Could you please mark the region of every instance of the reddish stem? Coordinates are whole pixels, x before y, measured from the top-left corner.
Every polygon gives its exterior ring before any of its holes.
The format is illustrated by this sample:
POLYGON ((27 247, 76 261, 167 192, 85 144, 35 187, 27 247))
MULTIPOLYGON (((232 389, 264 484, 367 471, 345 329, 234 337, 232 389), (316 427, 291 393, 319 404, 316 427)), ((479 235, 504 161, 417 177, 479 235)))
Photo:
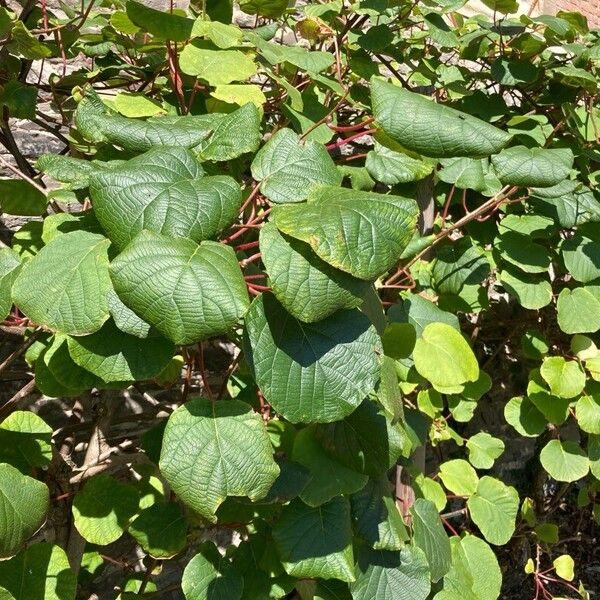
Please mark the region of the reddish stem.
POLYGON ((344 126, 337 126, 330 124, 327 125, 333 130, 340 133, 344 132, 348 132, 357 131, 365 127, 374 121, 374 117, 371 117, 366 119, 360 123, 354 125, 344 126))
POLYGON ((329 151, 340 147, 351 142, 352 141, 363 136, 369 135, 375 133, 378 129, 370 129, 363 131, 359 132, 346 138, 342 138, 333 143, 326 146, 326 149, 329 151))
POLYGON ((258 247, 259 245, 259 241, 257 240, 255 241, 254 241, 239 245, 234 248, 236 252, 238 252, 258 247))

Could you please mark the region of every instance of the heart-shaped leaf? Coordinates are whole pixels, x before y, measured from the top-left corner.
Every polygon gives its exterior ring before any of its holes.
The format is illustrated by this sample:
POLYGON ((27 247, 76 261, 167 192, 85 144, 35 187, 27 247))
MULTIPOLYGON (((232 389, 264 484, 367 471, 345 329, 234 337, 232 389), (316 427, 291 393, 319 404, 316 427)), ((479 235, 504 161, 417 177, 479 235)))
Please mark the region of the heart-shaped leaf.
POLYGON ((93 174, 90 178, 90 190, 96 217, 113 242, 122 250, 142 229, 174 237, 186 237, 198 242, 214 237, 233 222, 238 214, 242 200, 241 189, 234 179, 228 176, 215 176, 203 177, 203 169, 192 152, 183 148, 156 148, 113 169, 93 174))
POLYGON ((341 176, 324 146, 314 141, 301 142, 299 136, 290 129, 280 129, 256 155, 252 163, 252 177, 260 183, 261 192, 271 200, 278 203, 300 202, 307 198, 312 188, 318 185, 339 185, 341 181, 341 176))
POLYGON ((228 332, 244 314, 248 306, 246 287, 233 248, 215 242, 205 241, 199 245, 186 238, 171 239, 161 235, 145 231, 137 236, 133 241, 111 264, 111 274, 116 291, 122 301, 145 321, 152 325, 166 337, 177 344, 191 344, 212 336, 228 332))
POLYGON ((13 301, 34 322, 45 325, 52 330, 73 335, 83 335, 96 332, 109 317, 107 297, 109 291, 112 287, 108 271, 108 257, 107 250, 110 243, 104 236, 81 231, 76 231, 59 236, 42 248, 36 256, 24 265, 13 285, 13 301))
POLYGON ((266 398, 281 415, 292 422, 329 422, 341 419, 351 413, 374 388, 379 376, 379 360, 377 354, 381 352, 381 341, 374 328, 364 314, 357 310, 339 312, 315 324, 302 323, 287 313, 272 294, 268 293, 255 298, 246 317, 245 350, 253 370, 256 381, 266 398))
POLYGON ((273 451, 267 432, 259 414, 253 412, 250 406, 238 400, 213 402, 204 398, 198 398, 188 402, 173 413, 168 422, 165 430, 160 461, 160 469, 174 491, 183 501, 208 520, 215 521, 215 511, 228 496, 248 496, 255 501, 266 495, 279 473, 279 469, 273 458, 273 451))

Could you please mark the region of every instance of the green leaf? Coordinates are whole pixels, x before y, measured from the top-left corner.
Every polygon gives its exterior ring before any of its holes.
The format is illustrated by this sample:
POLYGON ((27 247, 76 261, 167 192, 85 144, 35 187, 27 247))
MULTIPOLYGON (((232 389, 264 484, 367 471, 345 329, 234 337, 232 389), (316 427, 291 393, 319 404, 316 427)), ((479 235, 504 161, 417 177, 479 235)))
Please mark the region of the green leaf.
POLYGON ((570 555, 564 554, 553 560, 553 565, 555 569, 558 576, 567 581, 573 581, 574 577, 574 560, 570 555))
POLYGON ((200 552, 194 556, 186 566, 182 577, 181 586, 186 600, 241 600, 244 586, 244 579, 232 569, 226 559, 221 557, 218 551, 211 543, 207 542, 200 547, 200 552))
MULTIPOLYGON (((482 540, 472 535, 467 534, 461 538, 455 537, 451 538, 452 554, 452 567, 444 578, 444 592, 450 592, 457 595, 451 598, 459 599, 486 600, 496 600, 500 596, 502 581, 502 574, 495 555, 491 548, 482 540)), ((435 596, 436 600, 442 600, 447 597, 441 593, 435 596)))
POLYGON ((228 84, 234 81, 245 81, 256 73, 257 65, 248 55, 238 50, 213 50, 202 48, 192 43, 185 46, 179 57, 180 68, 185 74, 194 76, 205 81, 212 86, 228 84))
POLYGON ((404 359, 409 357, 413 352, 416 341, 416 332, 414 327, 409 323, 399 323, 393 322, 386 326, 382 337, 382 341, 385 355, 395 359, 404 359))
POLYGON ((186 238, 173 239, 143 230, 111 264, 111 274, 116 292, 125 305, 176 344, 191 344, 212 336, 227 333, 245 313, 248 306, 246 287, 233 248, 206 240, 199 245, 186 238))
POLYGON ((215 521, 215 511, 228 496, 247 496, 254 501, 266 496, 280 470, 272 458, 273 451, 266 430, 259 414, 253 412, 250 406, 238 400, 225 400, 214 403, 204 398, 197 398, 178 408, 170 417, 165 430, 160 461, 160 470, 176 494, 195 511, 210 521, 215 521))
POLYGON ((149 98, 141 93, 125 92, 121 91, 115 96, 113 106, 121 114, 126 117, 138 118, 139 117, 147 117, 165 113, 164 108, 156 101, 149 98))
MULTIPOLYGON (((10 117, 18 119, 26 119, 31 120, 35 119, 35 113, 37 101, 37 88, 33 85, 26 85, 14 79, 5 83, 0 93, 0 106, 4 105, 8 109, 10 117)), ((4 38, 1 32, 2 24, 0 23, 0 37, 4 38)), ((0 21, 2 20, 2 14, 0 14, 0 21)))
POLYGON ((201 142, 196 149, 199 156, 202 160, 206 160, 219 162, 233 159, 247 153, 253 153, 258 149, 261 138, 260 128, 261 116, 256 106, 252 103, 248 103, 228 115, 220 115, 214 126, 212 134, 201 142))
POLYGON ((108 318, 107 293, 112 288, 108 272, 108 257, 107 250, 110 242, 103 236, 82 231, 77 231, 59 236, 42 248, 36 256, 23 266, 13 285, 13 301, 30 319, 55 331, 75 335, 82 335, 96 332, 108 318))
POLYGON ((495 248, 500 254, 503 259, 515 266, 522 271, 526 273, 546 273, 550 266, 551 260, 551 256, 546 248, 532 240, 530 236, 514 232, 507 232, 497 238, 495 244, 495 248))
POLYGON ((367 476, 350 469, 327 454, 321 445, 315 433, 314 427, 303 428, 296 436, 292 453, 292 460, 307 468, 310 474, 310 478, 307 484, 299 494, 301 499, 309 506, 319 506, 342 494, 351 494, 360 490, 364 487, 368 480, 367 476))
POLYGON ((517 0, 482 0, 482 3, 493 11, 497 11, 506 14, 517 12, 519 7, 517 0))
POLYGON ((539 369, 530 371, 527 389, 528 398, 536 407, 551 423, 560 424, 566 420, 569 413, 570 400, 552 395, 547 388, 545 380, 541 376, 539 369))
POLYGON ((426 557, 419 548, 407 547, 398 552, 377 551, 362 547, 358 557, 356 582, 351 585, 352 600, 372 600, 376 598, 386 598, 397 600, 424 600, 428 597, 431 588, 430 583, 429 569, 426 557))
POLYGON ((562 331, 569 334, 580 333, 591 333, 600 329, 600 295, 593 286, 586 287, 580 287, 572 289, 565 288, 560 292, 557 303, 557 313, 558 323, 562 331))
POLYGON ((582 431, 593 434, 600 434, 600 398, 596 395, 583 395, 577 402, 575 407, 577 422, 582 431))
POLYGON ((503 441, 485 432, 479 432, 468 439, 466 444, 469 454, 469 460, 474 467, 481 469, 490 469, 493 465, 495 460, 504 452, 505 446, 503 441))
POLYGON ((541 277, 524 273, 512 267, 510 268, 505 266, 500 273, 500 281, 508 293, 515 297, 522 307, 532 310, 538 310, 548 305, 552 300, 552 288, 550 282, 545 277, 541 277))
POLYGON ((177 42, 182 42, 187 40, 191 35, 192 28, 194 21, 180 15, 154 9, 139 2, 132 0, 127 0, 126 5, 127 16, 144 31, 160 38, 177 42))
POLYGON ((575 280, 584 283, 588 283, 596 279, 600 278, 600 243, 589 238, 580 235, 576 235, 571 238, 564 240, 561 245, 561 253, 566 267, 568 271, 575 280))
POLYGON ((448 571, 451 565, 451 551, 449 539, 445 532, 436 507, 431 501, 420 498, 417 498, 410 510, 412 516, 413 540, 413 545, 422 550, 427 558, 431 574, 431 581, 435 583, 441 579, 448 571))
POLYGON ((99 474, 87 480, 84 486, 74 497, 72 508, 75 526, 83 538, 90 543, 101 545, 107 545, 117 540, 129 525, 138 508, 138 495, 135 488, 131 485, 122 483, 107 474, 99 474))
POLYGON ((438 173, 439 178, 443 181, 454 185, 460 189, 472 189, 486 194, 491 195, 500 191, 501 185, 499 181, 489 169, 489 161, 485 159, 455 158, 457 159, 448 159, 441 161, 443 167, 438 173))
POLYGON ((0 179, 0 208, 1 212, 12 215, 37 216, 44 214, 48 203, 46 195, 28 182, 21 179, 0 179))
POLYGON ((402 549, 408 539, 408 534, 404 523, 391 492, 391 486, 387 477, 385 473, 375 478, 371 478, 363 489, 352 495, 350 499, 354 526, 357 533, 361 538, 368 542, 371 547, 377 550, 386 550, 393 551, 402 549))
MULTIPOLYGON (((490 74, 499 84, 506 86, 513 86, 517 87, 524 84, 532 83, 537 80, 541 73, 541 69, 528 59, 513 60, 502 57, 498 57, 491 65, 490 74)), ((515 0, 507 0, 512 3, 515 0)))
POLYGON ((347 582, 355 581, 349 501, 341 496, 318 507, 310 507, 297 500, 283 507, 280 518, 273 527, 273 538, 280 558, 287 573, 295 577, 305 578, 336 579, 347 582))
MULTIPOLYGON (((9 561, 0 561, 0 579, 3 588, 7 589, 15 600, 75 600, 77 585, 77 578, 71 569, 67 556, 63 549, 58 546, 43 542, 39 542, 24 550, 9 561)), ((0 591, 0 597, 5 598, 0 591)))
MULTIPOLYGON (((0 463, 0 513, 2 517, 0 521, 0 558, 6 558, 14 555, 45 521, 49 506, 49 490, 45 484, 21 473, 14 467, 8 464, 0 463)), ((1 585, 6 585, 3 579, 1 585)), ((7 564, 0 561, 0 565, 7 564)))
POLYGON ((275 410, 291 422, 329 422, 341 419, 351 413, 374 388, 379 376, 379 363, 377 352, 381 350, 380 338, 366 316, 358 310, 341 311, 315 324, 301 323, 286 312, 272 294, 268 293, 255 298, 246 316, 245 349, 247 358, 253 370, 256 383, 275 410))
POLYGON ((91 373, 74 362, 68 350, 68 337, 63 335, 55 335, 45 351, 36 362, 36 369, 42 361, 47 367, 51 374, 61 386, 73 390, 77 389, 82 390, 97 387, 101 387, 103 382, 96 377, 91 373))
POLYGON ((51 444, 52 434, 52 428, 33 412, 27 411, 15 411, 0 423, 0 463, 8 463, 26 474, 34 467, 44 467, 48 465, 52 457, 52 448, 51 444))
POLYGON ((43 43, 29 31, 23 21, 19 20, 14 23, 10 36, 10 41, 6 47, 11 54, 18 55, 27 60, 41 60, 51 57, 53 53, 49 45, 43 43))
POLYGON ((446 488, 455 494, 463 496, 469 496, 475 493, 479 480, 477 474, 471 465, 466 461, 462 459, 455 459, 441 463, 439 476, 446 488))
POLYGON ((534 148, 528 148, 524 146, 515 146, 506 149, 491 158, 492 164, 500 181, 504 184, 516 185, 528 187, 551 187, 567 179, 573 166, 573 152, 567 148, 552 149, 534 148))
POLYGON ((585 452, 574 442, 554 439, 547 443, 540 453, 540 461, 543 467, 553 479, 557 481, 570 482, 576 481, 584 477, 588 474, 590 467, 590 462, 585 452))
POLYGON ((341 181, 341 176, 324 146, 314 141, 301 141, 300 137, 290 129, 285 128, 276 132, 255 156, 251 166, 253 178, 260 183, 260 190, 268 198, 274 202, 279 203, 300 202, 306 199, 310 194, 312 189, 320 185, 339 185, 341 181))
POLYGON ((586 381, 585 373, 577 361, 565 360, 563 357, 556 356, 544 358, 540 370, 540 374, 549 386, 551 393, 557 396, 568 399, 573 398, 582 392, 586 381))
POLYGON ((258 108, 262 108, 267 101, 266 97, 259 86, 251 84, 226 84, 224 85, 217 85, 211 93, 211 96, 225 103, 241 106, 251 103, 258 108))
POLYGON ((417 207, 414 201, 402 197, 324 186, 315 190, 309 197, 306 205, 290 205, 275 207, 272 212, 275 223, 282 232, 308 243, 318 256, 333 266, 361 279, 372 280, 386 272, 397 262, 410 240, 416 227, 417 207))
POLYGON ((571 340, 570 346, 571 350, 579 360, 584 361, 597 358, 600 354, 600 351, 593 340, 587 336, 576 334, 571 340))
POLYGON ((432 323, 444 323, 458 331, 460 331, 458 319, 454 314, 442 310, 431 301, 417 294, 410 294, 398 304, 393 305, 388 312, 388 319, 392 322, 404 322, 409 323, 414 326, 418 337, 421 337, 426 326, 432 323))
POLYGON ((299 46, 289 46, 268 42, 256 36, 254 36, 250 39, 256 44, 260 54, 270 63, 274 65, 287 62, 296 67, 311 74, 315 79, 319 72, 323 71, 328 68, 335 62, 335 58, 333 54, 329 52, 317 51, 309 51, 299 46))
POLYGON ((156 148, 113 169, 93 174, 90 178, 90 190, 95 214, 105 231, 118 248, 122 249, 143 230, 164 234, 169 237, 186 237, 198 242, 212 238, 229 226, 237 217, 242 201, 241 189, 234 179, 228 176, 213 176, 203 177, 203 169, 191 151, 181 148, 156 148))
POLYGON ((155 146, 181 146, 185 148, 195 147, 210 135, 224 115, 208 115, 179 117, 175 119, 164 117, 153 118, 146 121, 123 117, 108 108, 90 86, 84 90, 84 94, 74 115, 74 122, 80 134, 86 139, 93 142, 109 142, 121 147, 125 150, 140 153, 149 150, 155 146))
POLYGON ((54 180, 68 184, 68 188, 75 190, 88 187, 90 175, 98 170, 106 168, 105 163, 103 163, 54 154, 43 154, 36 162, 36 167, 54 180))
POLYGON ((240 0, 240 7, 245 13, 252 14, 256 14, 261 16, 275 19, 281 16, 286 10, 289 4, 289 0, 240 0))
POLYGON ((490 476, 484 476, 479 481, 476 492, 466 501, 472 519, 488 542, 495 545, 502 545, 508 542, 514 533, 516 516, 518 511, 519 497, 515 489, 490 476))
POLYGON ((431 323, 424 328, 421 338, 417 339, 413 354, 416 370, 433 385, 435 389, 443 393, 460 393, 464 388, 464 383, 477 381, 479 377, 479 366, 471 348, 460 332, 445 323, 431 323))
POLYGON ((106 382, 141 381, 152 378, 160 373, 167 365, 175 352, 175 348, 173 344, 161 336, 150 336, 145 339, 141 339, 123 332, 116 327, 114 321, 110 320, 97 332, 89 336, 73 337, 68 338, 68 346, 69 352, 75 363, 106 382))
POLYGON ((374 149, 367 154, 365 165, 371 176, 378 181, 390 185, 420 180, 426 177, 433 171, 434 163, 413 158, 401 152, 397 152, 375 141, 374 149))
POLYGON ((507 422, 521 435, 527 437, 535 437, 539 435, 544 431, 546 424, 546 420, 544 416, 528 398, 518 397, 514 397, 505 405, 504 412, 504 416, 507 422))
POLYGON ((120 300, 114 289, 109 291, 108 298, 109 311, 118 329, 125 333, 144 339, 148 337, 152 331, 151 326, 139 317, 120 300))
POLYGON ((210 39, 218 48, 225 49, 242 45, 244 34, 242 30, 236 26, 218 22, 205 20, 199 16, 194 23, 192 30, 192 37, 202 37, 210 39))
POLYGON ((164 559, 173 557, 186 547, 187 523, 179 504, 172 503, 157 503, 141 511, 129 528, 129 533, 133 536, 144 551, 154 558, 164 559))
POLYGON ((324 319, 338 310, 356 308, 362 304, 364 295, 369 284, 331 266, 319 258, 306 243, 280 233, 272 222, 268 222, 262 228, 259 235, 262 258, 274 294, 288 312, 301 321, 311 323, 324 319))
POLYGON ((406 448, 407 437, 400 424, 392 424, 389 417, 379 405, 366 398, 355 411, 343 420, 317 426, 317 436, 326 451, 338 461, 351 469, 374 477, 386 472, 396 464, 406 448))
POLYGON ((12 295, 12 286, 19 272, 21 264, 21 258, 15 251, 9 248, 0 248, 0 319, 4 320, 9 313, 13 304, 12 295))
POLYGON ((482 250, 474 245, 470 239, 463 239, 453 244, 441 248, 432 264, 432 274, 434 287, 437 292, 443 294, 459 294, 465 285, 474 284, 480 284, 488 275, 490 271, 489 262, 482 250))
POLYGON ((482 157, 499 152, 512 138, 509 134, 475 117, 429 100, 425 97, 374 77, 371 81, 371 91, 373 111, 376 121, 391 137, 408 149, 427 156, 442 158, 449 158, 458 156, 475 157, 482 157))

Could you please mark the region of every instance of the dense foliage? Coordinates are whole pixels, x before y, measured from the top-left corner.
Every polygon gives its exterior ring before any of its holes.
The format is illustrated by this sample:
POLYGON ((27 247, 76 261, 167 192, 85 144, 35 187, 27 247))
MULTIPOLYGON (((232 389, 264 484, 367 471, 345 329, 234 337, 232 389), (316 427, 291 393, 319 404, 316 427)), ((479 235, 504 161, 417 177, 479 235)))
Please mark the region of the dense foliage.
POLYGON ((583 597, 600 588, 581 574, 564 542, 580 530, 562 526, 560 515, 575 513, 579 524, 600 520, 600 247, 598 67, 600 38, 578 13, 517 17, 515 0, 483 0, 493 17, 461 15, 464 0, 337 0, 288 8, 288 0, 241 0, 245 26, 233 25, 231 4, 207 0, 163 13, 137 2, 106 1, 53 11, 44 4, 0 5, 0 140, 15 160, 0 159, 10 177, 0 180, 0 207, 4 215, 32 216, 0 251, 0 319, 23 332, 24 342, 0 366, 2 374, 23 357, 35 377, 0 408, 0 558, 0 598, 68 600, 100 589, 100 598, 165 598, 173 591, 190 600, 334 599, 495 600, 501 593, 502 573, 526 572, 522 598, 583 597), (116 445, 108 444, 113 404, 135 388, 163 410, 157 419, 138 419, 137 433, 116 445), (62 436, 27 406, 33 389, 67 402, 63 429, 93 423, 89 442, 77 451, 55 443, 62 436), (11 132, 15 119, 29 120, 56 134, 66 149, 28 163, 11 132), (216 339, 227 352, 227 363, 209 374, 204 353, 216 339), (111 557, 111 544, 126 539, 136 547, 138 566, 111 557), (522 441, 518 477, 499 467, 509 445, 522 441), (501 402, 504 411, 488 424, 478 415, 491 402, 501 402), (172 564, 183 566, 167 589, 156 585, 172 564), (148 392, 148 382, 174 392, 162 404, 148 392), (92 394, 95 413, 76 415, 75 404, 92 394), (115 593, 98 584, 116 567, 119 579, 115 593), (67 536, 56 535, 58 511, 67 521, 67 536), (233 532, 229 543, 218 542, 221 531, 233 532), (190 394, 196 375, 203 392, 190 394), (54 116, 38 109, 49 100, 54 116), (42 80, 44 62, 53 72, 42 80))

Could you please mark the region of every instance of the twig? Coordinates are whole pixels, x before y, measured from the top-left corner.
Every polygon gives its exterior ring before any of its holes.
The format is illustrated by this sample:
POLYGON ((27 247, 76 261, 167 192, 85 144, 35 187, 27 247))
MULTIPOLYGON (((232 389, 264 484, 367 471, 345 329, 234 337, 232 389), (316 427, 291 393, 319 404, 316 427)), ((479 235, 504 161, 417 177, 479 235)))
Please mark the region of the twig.
POLYGON ((18 402, 28 396, 32 392, 35 387, 35 380, 31 380, 24 386, 3 405, 0 409, 0 421, 2 421, 12 413, 16 410, 16 406, 18 402))
POLYGON ((21 356, 38 338, 41 333, 40 329, 33 331, 28 340, 6 358, 0 365, 0 375, 4 372, 12 362, 21 356))

